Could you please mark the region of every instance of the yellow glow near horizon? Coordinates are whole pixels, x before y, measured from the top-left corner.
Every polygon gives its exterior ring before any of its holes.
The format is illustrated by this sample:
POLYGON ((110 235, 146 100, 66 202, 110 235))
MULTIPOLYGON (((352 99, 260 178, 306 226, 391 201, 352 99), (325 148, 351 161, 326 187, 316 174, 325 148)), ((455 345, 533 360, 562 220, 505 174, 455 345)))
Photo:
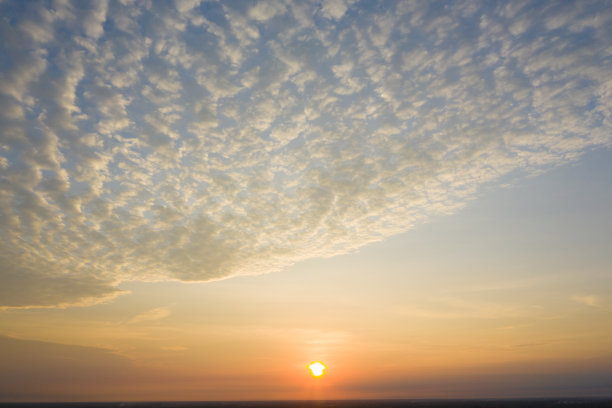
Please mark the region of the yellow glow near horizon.
POLYGON ((307 366, 310 371, 312 376, 316 378, 320 377, 324 374, 324 370, 327 368, 323 363, 316 361, 307 366))

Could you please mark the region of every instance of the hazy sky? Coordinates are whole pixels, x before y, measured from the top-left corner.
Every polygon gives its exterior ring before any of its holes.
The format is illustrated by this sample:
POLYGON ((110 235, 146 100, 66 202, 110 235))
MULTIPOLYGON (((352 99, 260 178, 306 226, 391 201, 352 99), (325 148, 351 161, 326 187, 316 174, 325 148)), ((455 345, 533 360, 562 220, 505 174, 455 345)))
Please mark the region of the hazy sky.
POLYGON ((612 130, 612 3, 608 1, 561 2, 429 1, 58 1, 0 1, 0 400, 266 399, 590 395, 612 395, 612 130), (316 359, 329 365, 321 379, 309 378, 305 366, 316 359))

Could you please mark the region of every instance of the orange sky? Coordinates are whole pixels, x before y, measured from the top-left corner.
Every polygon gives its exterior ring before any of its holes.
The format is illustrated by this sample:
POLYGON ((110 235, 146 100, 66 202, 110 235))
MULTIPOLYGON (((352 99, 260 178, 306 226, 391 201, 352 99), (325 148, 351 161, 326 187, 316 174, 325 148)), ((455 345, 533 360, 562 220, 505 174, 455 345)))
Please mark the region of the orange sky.
POLYGON ((299 1, 7 1, 0 6, 0 401, 81 401, 612 396, 612 149, 612 7, 602 1, 558 2, 437 2, 325 0, 299 1), (328 368, 322 378, 312 378, 306 365, 321 360, 328 368))

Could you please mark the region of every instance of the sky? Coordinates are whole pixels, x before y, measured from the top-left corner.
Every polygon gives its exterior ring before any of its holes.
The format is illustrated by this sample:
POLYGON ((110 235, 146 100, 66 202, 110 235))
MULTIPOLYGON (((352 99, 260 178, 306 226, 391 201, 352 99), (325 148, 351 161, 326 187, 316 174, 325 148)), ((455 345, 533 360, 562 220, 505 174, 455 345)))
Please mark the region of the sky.
POLYGON ((0 7, 0 401, 195 400, 569 396, 612 396, 612 89, 612 4, 608 1, 280 1, 3 1, 0 7), (305 366, 319 360, 328 366, 323 378, 311 378, 305 366))

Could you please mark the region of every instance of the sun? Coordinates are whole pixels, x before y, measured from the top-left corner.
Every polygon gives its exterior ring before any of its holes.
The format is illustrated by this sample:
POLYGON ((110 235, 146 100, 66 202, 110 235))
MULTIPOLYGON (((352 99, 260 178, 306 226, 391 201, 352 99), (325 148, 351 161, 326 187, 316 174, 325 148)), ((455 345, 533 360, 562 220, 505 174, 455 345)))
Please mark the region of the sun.
POLYGON ((324 373, 324 371, 327 367, 322 363, 318 361, 314 361, 306 367, 310 370, 312 376, 316 378, 321 377, 324 373))

